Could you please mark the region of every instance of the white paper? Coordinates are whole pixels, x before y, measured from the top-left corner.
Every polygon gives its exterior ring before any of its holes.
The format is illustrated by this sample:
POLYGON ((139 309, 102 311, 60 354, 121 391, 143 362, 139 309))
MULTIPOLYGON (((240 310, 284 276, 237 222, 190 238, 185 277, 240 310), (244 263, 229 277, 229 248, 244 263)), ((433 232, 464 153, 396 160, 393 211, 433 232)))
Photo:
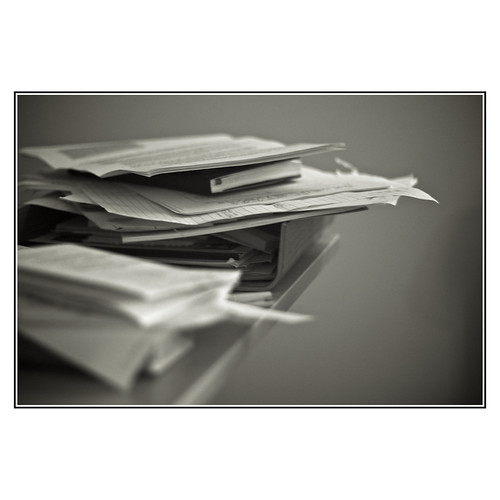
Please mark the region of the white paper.
POLYGON ((127 232, 169 231, 180 228, 185 228, 185 224, 170 223, 172 222, 153 221, 145 219, 140 219, 133 217, 125 217, 107 212, 99 206, 77 205, 79 212, 98 227, 104 230, 127 232))
POLYGON ((197 136, 147 140, 119 141, 112 143, 103 143, 23 148, 21 152, 41 159, 56 169, 73 169, 91 173, 99 177, 103 177, 125 173, 134 173, 147 176, 169 172, 243 165, 295 158, 320 152, 345 149, 345 145, 340 143, 332 144, 297 144, 286 146, 279 142, 250 137, 235 138, 224 134, 218 135, 197 136))
POLYGON ((115 387, 122 389, 129 389, 138 373, 144 369, 153 373, 158 373, 173 363, 193 345, 192 340, 183 336, 179 329, 171 325, 162 324, 159 328, 139 329, 131 322, 87 309, 68 307, 61 308, 57 304, 20 294, 18 319, 20 334, 29 338, 33 341, 115 387))
POLYGON ((229 270, 199 270, 158 264, 145 260, 72 244, 59 244, 35 248, 18 253, 18 264, 20 275, 28 279, 30 275, 47 280, 52 280, 55 287, 61 280, 69 287, 75 285, 116 298, 132 298, 148 300, 156 300, 170 296, 184 289, 195 289, 198 284, 206 282, 220 283, 238 279, 238 272, 229 270))
POLYGON ((21 272, 18 281, 19 287, 26 295, 43 297, 61 306, 87 308, 116 316, 127 318, 139 327, 148 328, 163 322, 167 322, 171 325, 178 324, 178 318, 182 318, 182 324, 189 324, 191 313, 196 313, 198 318, 208 322, 214 322, 212 311, 206 318, 202 319, 200 313, 195 307, 201 304, 204 306, 225 296, 237 283, 240 274, 231 272, 208 273, 201 269, 198 273, 200 278, 195 280, 171 282, 168 290, 162 297, 155 300, 136 299, 117 295, 105 290, 85 287, 81 283, 67 282, 60 280, 50 280, 43 276, 30 275, 25 277, 21 272))
MULTIPOLYGON (((197 216, 208 214, 214 218, 216 213, 229 218, 242 215, 240 211, 245 210, 249 212, 244 215, 255 213, 265 213, 271 210, 274 203, 285 201, 344 192, 380 189, 394 186, 396 182, 382 177, 360 174, 327 173, 311 167, 303 167, 303 172, 301 177, 290 182, 209 196, 199 195, 165 188, 123 183, 116 181, 78 183, 72 188, 73 192, 81 188, 85 196, 80 200, 87 203, 89 199, 111 212, 129 216, 146 218, 161 217, 175 217, 175 215, 191 215, 195 221, 197 216), (157 207, 142 200, 137 194, 167 209, 160 213, 157 207)), ((70 200, 79 201, 75 195, 70 200)), ((73 181, 68 179, 68 185, 73 181)))
MULTIPOLYGON (((298 210, 312 210, 316 206, 325 206, 329 204, 334 207, 337 202, 346 207, 347 195, 353 202, 351 206, 362 205, 359 200, 376 196, 372 191, 385 190, 385 195, 391 195, 390 189, 407 189, 395 180, 361 174, 330 174, 311 168, 305 168, 303 177, 293 182, 218 196, 209 196, 193 195, 172 190, 105 181, 97 181, 77 182, 74 192, 67 200, 88 202, 90 200, 110 213, 125 217, 193 226, 212 223, 225 220, 298 210), (346 197, 341 195, 347 191, 346 197)), ((398 191, 399 195, 418 196, 428 200, 417 191, 398 191)), ((410 178, 413 183, 416 179, 410 178)))
POLYGON ((167 231, 121 232, 121 238, 123 243, 130 243, 144 241, 154 241, 211 234, 234 230, 245 229, 295 220, 309 217, 345 213, 350 211, 363 209, 363 207, 342 207, 338 208, 322 208, 318 210, 299 212, 289 212, 281 214, 275 214, 263 215, 258 217, 226 222, 210 226, 198 227, 188 227, 167 231))
POLYGON ((21 334, 112 385, 123 390, 130 387, 134 379, 153 351, 152 339, 136 328, 125 321, 121 321, 84 310, 61 308, 20 294, 18 306, 18 323, 21 334))
MULTIPOLYGON (((132 193, 127 187, 116 185, 112 188, 95 183, 89 184, 83 188, 85 193, 99 205, 109 212, 122 216, 177 223, 196 226, 202 224, 209 224, 221 221, 277 213, 296 211, 307 211, 314 210, 318 207, 349 207, 364 206, 365 201, 382 196, 408 196, 426 200, 435 201, 432 197, 420 190, 403 186, 387 179, 386 184, 394 186, 367 191, 358 190, 343 192, 339 192, 334 188, 335 194, 325 194, 324 182, 320 184, 317 189, 321 196, 313 196, 313 189, 307 191, 308 197, 305 197, 305 191, 296 199, 291 199, 289 195, 285 195, 286 201, 277 201, 271 202, 273 195, 266 197, 269 204, 251 205, 246 205, 243 199, 240 205, 235 205, 231 208, 194 215, 180 215, 158 205, 137 194, 132 193)), ((186 199, 183 205, 187 208, 191 202, 186 199)), ((205 205, 211 205, 210 198, 205 205)), ((351 188, 355 183, 349 182, 351 188)), ((286 189, 285 185, 280 189, 286 189)))
MULTIPOLYGON (((418 181, 412 176, 390 180, 379 176, 354 173, 328 173, 309 167, 304 167, 302 177, 291 182, 214 196, 203 196, 162 188, 121 183, 116 181, 86 180, 63 174, 52 175, 58 187, 65 187, 73 194, 65 195, 64 200, 79 203, 84 214, 90 202, 119 218, 103 221, 103 215, 96 212, 95 216, 101 218, 101 223, 90 217, 100 228, 124 230, 127 224, 129 230, 147 229, 141 226, 140 220, 154 221, 154 228, 159 229, 161 224, 175 224, 179 226, 193 226, 210 225, 223 221, 283 212, 315 210, 319 207, 329 207, 334 208, 364 206, 363 201, 382 196, 409 196, 429 200, 434 199, 421 191, 410 188, 418 181), (130 228, 130 219, 135 219, 137 224, 130 228)), ((45 186, 50 185, 50 175, 45 186)))
POLYGON ((262 321, 279 321, 294 324, 310 320, 309 316, 273 310, 264 310, 257 307, 228 301, 226 293, 221 293, 207 301, 205 297, 199 297, 194 301, 186 302, 182 308, 172 312, 169 319, 157 324, 154 328, 142 329, 127 320, 115 317, 90 309, 70 307, 60 307, 58 304, 20 293, 18 305, 18 323, 21 334, 117 388, 129 389, 138 373, 145 368, 154 373, 160 371, 173 362, 193 344, 179 337, 183 332, 204 327, 217 322, 228 321, 250 325, 262 321))
POLYGON ((167 189, 140 185, 129 185, 130 189, 178 214, 189 215, 195 215, 243 209, 264 211, 275 204, 283 201, 300 199, 345 192, 365 191, 377 189, 389 188, 395 185, 395 181, 378 176, 337 172, 333 173, 321 171, 312 167, 303 166, 301 177, 288 182, 238 191, 220 194, 216 196, 207 196, 167 189))
MULTIPOLYGON (((24 295, 40 296, 64 306, 79 307, 121 315, 132 319, 135 324, 144 328, 162 323, 177 328, 190 328, 195 324, 204 326, 228 317, 234 320, 258 319, 261 311, 245 309, 239 318, 233 303, 228 301, 228 296, 237 283, 241 275, 237 270, 212 270, 175 267, 95 249, 69 244, 58 244, 19 252, 19 288, 24 295)), ((277 311, 272 314, 273 319, 289 322, 302 321, 301 316, 277 311)))

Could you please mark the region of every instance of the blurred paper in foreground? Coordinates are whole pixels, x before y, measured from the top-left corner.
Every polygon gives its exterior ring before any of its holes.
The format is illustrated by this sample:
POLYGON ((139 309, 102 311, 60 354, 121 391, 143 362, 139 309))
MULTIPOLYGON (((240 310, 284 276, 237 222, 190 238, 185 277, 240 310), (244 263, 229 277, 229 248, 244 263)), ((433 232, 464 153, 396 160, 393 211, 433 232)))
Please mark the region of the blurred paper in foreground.
POLYGON ((228 299, 240 276, 239 271, 217 270, 197 270, 157 264, 136 258, 69 244, 32 248, 25 248, 18 252, 19 272, 19 329, 21 334, 116 387, 123 389, 129 388, 140 371, 158 372, 192 344, 185 334, 191 330, 224 321, 251 324, 256 321, 279 321, 295 323, 307 320, 307 316, 273 310, 266 310, 250 305, 233 302, 228 299))

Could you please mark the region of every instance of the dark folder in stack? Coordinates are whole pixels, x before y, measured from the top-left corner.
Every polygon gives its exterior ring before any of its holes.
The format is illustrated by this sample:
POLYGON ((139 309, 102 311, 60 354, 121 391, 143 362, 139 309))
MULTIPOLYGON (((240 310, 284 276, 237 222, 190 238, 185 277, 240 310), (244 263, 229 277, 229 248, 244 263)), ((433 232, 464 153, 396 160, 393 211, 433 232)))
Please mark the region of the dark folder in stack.
POLYGON ((132 174, 126 174, 119 177, 123 182, 137 183, 207 195, 227 192, 283 182, 300 177, 301 163, 295 160, 275 162, 237 167, 229 167, 192 171, 161 174, 149 177, 132 174))

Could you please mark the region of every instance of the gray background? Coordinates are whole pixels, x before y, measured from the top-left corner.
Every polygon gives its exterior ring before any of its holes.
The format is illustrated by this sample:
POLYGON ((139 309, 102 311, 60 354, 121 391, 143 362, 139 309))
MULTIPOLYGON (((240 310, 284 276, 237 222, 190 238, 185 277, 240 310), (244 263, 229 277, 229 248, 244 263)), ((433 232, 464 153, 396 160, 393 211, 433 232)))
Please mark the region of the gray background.
MULTIPOLYGON (((376 207, 367 212, 337 216, 336 227, 342 238, 338 253, 291 310, 315 315, 315 321, 305 327, 277 327, 253 349, 212 404, 279 405, 459 405, 482 404, 482 96, 475 95, 311 95, 209 95, 81 96, 59 95, 19 96, 18 121, 18 146, 30 146, 224 132, 239 135, 255 135, 287 142, 347 142, 348 149, 339 156, 357 166, 363 172, 393 177, 414 173, 419 179, 418 186, 438 199, 440 204, 401 198, 397 207, 376 207)), ((334 152, 305 159, 307 164, 327 169, 333 166, 334 152)))

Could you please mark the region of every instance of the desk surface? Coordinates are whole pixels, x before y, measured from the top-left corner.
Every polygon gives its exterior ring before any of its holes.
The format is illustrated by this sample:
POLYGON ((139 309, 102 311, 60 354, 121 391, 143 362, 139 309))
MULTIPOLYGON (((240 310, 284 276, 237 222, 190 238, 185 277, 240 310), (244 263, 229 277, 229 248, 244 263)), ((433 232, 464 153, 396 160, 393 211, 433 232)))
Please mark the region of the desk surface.
MULTIPOLYGON (((153 406, 176 405, 201 405, 210 404, 211 399, 222 385, 231 371, 254 344, 273 327, 274 323, 265 319, 257 322, 250 328, 239 325, 219 325, 195 333, 195 348, 166 372, 158 377, 141 376, 133 388, 127 392, 120 392, 105 385, 99 381, 72 367, 64 365, 42 366, 20 363, 18 371, 17 388, 17 405, 22 406, 153 406)), ((272 307, 283 310, 288 309, 330 260, 337 248, 338 236, 330 236, 310 246, 293 267, 277 285, 274 291, 275 301, 272 307)))

